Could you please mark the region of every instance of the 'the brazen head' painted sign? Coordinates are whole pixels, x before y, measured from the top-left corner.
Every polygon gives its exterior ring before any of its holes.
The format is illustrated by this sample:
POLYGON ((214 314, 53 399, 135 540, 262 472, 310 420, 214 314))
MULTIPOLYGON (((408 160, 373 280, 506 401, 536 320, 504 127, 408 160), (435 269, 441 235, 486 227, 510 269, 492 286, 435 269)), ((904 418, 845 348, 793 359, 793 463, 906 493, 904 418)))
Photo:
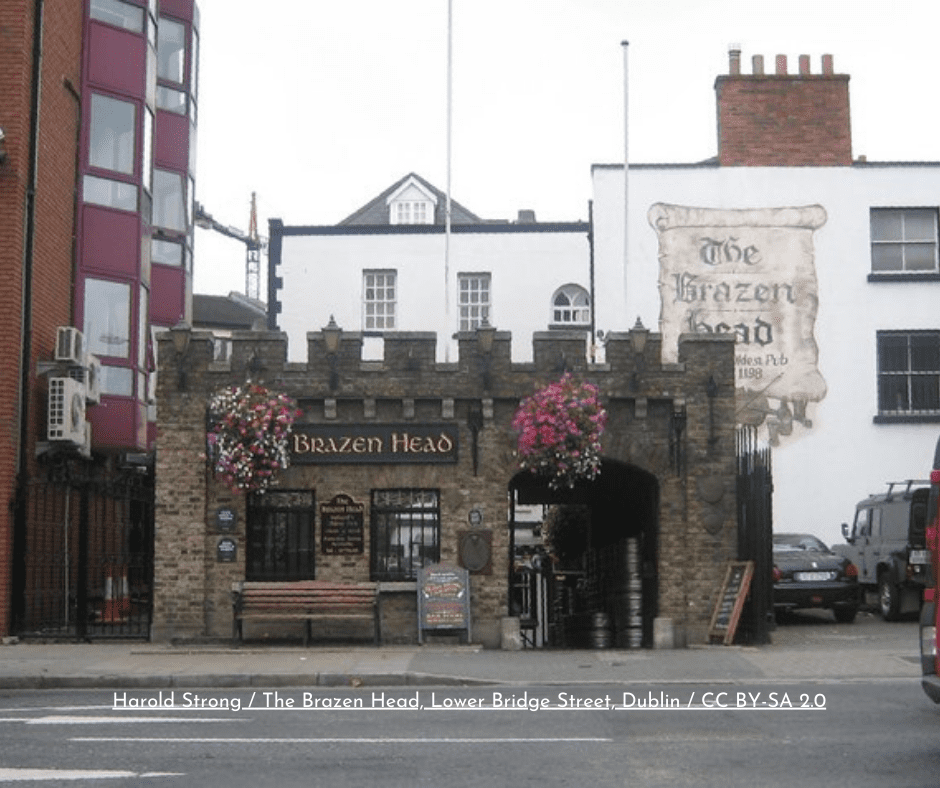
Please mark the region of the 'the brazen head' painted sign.
POLYGON ((814 333, 819 298, 814 258, 813 232, 826 223, 826 212, 821 206, 763 209, 707 209, 654 203, 647 216, 659 237, 661 316, 664 361, 676 361, 680 333, 731 333, 736 339, 737 422, 765 426, 772 441, 791 432, 794 420, 812 426, 806 414, 807 404, 820 401, 826 395, 826 384, 818 369, 818 349, 814 333))
POLYGON ((290 440, 291 462, 299 464, 382 463, 452 463, 458 460, 458 426, 452 423, 428 424, 349 424, 345 425, 303 424, 295 425, 290 440))

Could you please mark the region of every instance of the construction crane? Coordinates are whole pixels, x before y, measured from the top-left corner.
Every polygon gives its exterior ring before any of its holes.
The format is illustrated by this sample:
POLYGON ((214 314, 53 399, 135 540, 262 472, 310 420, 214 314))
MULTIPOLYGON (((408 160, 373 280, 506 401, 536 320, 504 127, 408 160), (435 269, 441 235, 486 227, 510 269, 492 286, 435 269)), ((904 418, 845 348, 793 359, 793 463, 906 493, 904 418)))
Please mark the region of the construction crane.
POLYGON ((214 219, 203 207, 200 203, 196 202, 194 209, 194 219, 196 226, 214 231, 244 243, 246 248, 245 289, 245 296, 260 301, 261 259, 263 250, 267 247, 267 240, 258 236, 257 223, 256 194, 252 191, 248 232, 244 233, 236 227, 223 225, 214 219))

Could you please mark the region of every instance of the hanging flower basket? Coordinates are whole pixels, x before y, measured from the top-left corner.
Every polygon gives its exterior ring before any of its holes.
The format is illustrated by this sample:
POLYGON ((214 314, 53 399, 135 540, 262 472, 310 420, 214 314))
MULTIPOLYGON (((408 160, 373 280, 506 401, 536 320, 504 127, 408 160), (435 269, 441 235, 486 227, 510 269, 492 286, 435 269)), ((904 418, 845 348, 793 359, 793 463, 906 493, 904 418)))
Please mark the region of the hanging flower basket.
POLYGON ((233 492, 265 490, 269 485, 276 471, 289 465, 288 441, 294 420, 300 413, 294 401, 283 394, 272 392, 263 386, 248 382, 242 385, 226 388, 215 393, 209 401, 209 424, 207 440, 215 471, 233 492))
POLYGON ((607 412, 599 402, 597 389, 593 384, 576 382, 568 372, 561 379, 538 390, 520 404, 511 425, 518 434, 518 452, 520 467, 548 478, 549 486, 554 489, 571 488, 580 480, 593 480, 600 471, 601 452, 600 439, 607 421, 607 412))

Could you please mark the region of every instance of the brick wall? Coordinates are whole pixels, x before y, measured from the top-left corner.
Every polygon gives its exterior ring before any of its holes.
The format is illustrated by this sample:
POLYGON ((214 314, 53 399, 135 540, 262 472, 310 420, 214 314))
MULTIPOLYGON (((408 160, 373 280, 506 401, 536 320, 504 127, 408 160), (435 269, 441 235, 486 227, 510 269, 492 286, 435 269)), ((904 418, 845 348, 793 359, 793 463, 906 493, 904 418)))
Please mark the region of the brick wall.
POLYGON ((788 74, 786 56, 777 55, 775 74, 764 74, 763 56, 755 56, 752 75, 740 74, 740 53, 732 50, 730 74, 718 77, 715 84, 717 98, 719 163, 723 166, 848 166, 852 160, 848 75, 833 74, 832 56, 823 56, 821 73, 811 75, 808 55, 799 58, 799 74, 788 74))
MULTIPOLYGON (((227 636, 231 631, 230 583, 245 578, 245 500, 207 474, 202 442, 207 398, 214 389, 243 381, 248 375, 297 399, 303 411, 302 422, 312 424, 452 423, 460 430, 457 464, 295 464, 277 475, 278 488, 315 490, 317 506, 341 492, 366 506, 366 549, 360 556, 323 555, 317 518, 316 577, 352 581, 369 579, 368 513, 373 488, 436 488, 441 492, 441 560, 456 563, 458 533, 467 528, 469 511, 480 510, 493 541, 491 573, 471 575, 474 640, 497 646, 500 622, 508 608, 508 485, 518 471, 510 422, 521 398, 567 369, 598 386, 611 418, 604 439, 604 457, 643 470, 659 489, 658 617, 673 619, 680 642, 703 642, 726 560, 736 557, 734 430, 733 338, 718 336, 683 336, 677 364, 660 364, 660 337, 653 333, 638 364, 627 333, 609 335, 606 365, 587 364, 583 337, 556 331, 536 335, 533 363, 512 364, 509 333, 497 332, 492 357, 482 355, 474 334, 460 335, 457 362, 434 363, 434 334, 387 335, 383 362, 365 362, 360 359, 361 336, 344 332, 336 359, 328 358, 322 333, 309 333, 307 363, 286 363, 286 337, 279 333, 236 332, 231 363, 212 363, 209 335, 195 331, 188 357, 187 391, 178 391, 174 353, 167 338, 161 340, 158 403, 157 492, 154 637, 227 636), (222 506, 237 511, 237 561, 217 563, 214 513, 222 506), (470 411, 483 412, 474 470, 470 411), (686 414, 685 428, 676 442, 675 412, 686 414), (718 395, 710 399, 705 385, 711 375, 718 384, 718 395)), ((396 596, 386 616, 387 641, 415 640, 414 590, 396 596)))
MULTIPOLYGON (((35 440, 41 435, 45 420, 45 379, 36 377, 36 360, 50 357, 57 325, 70 324, 72 315, 74 194, 79 114, 77 101, 66 82, 77 86, 80 81, 83 3, 72 0, 47 0, 44 4, 40 118, 34 212, 34 244, 32 252, 31 355, 27 361, 30 394, 27 411, 29 444, 25 452, 32 466, 35 440)), ((0 374, 0 490, 6 503, 14 501, 20 442, 20 360, 24 343, 24 265, 27 205, 30 171, 30 146, 33 57, 33 1, 11 0, 5 3, 0 44, 0 125, 5 135, 6 161, 0 164, 0 272, 3 278, 0 299, 0 355, 7 361, 0 374)), ((11 506, 0 506, 0 635, 10 632, 13 527, 11 506)))

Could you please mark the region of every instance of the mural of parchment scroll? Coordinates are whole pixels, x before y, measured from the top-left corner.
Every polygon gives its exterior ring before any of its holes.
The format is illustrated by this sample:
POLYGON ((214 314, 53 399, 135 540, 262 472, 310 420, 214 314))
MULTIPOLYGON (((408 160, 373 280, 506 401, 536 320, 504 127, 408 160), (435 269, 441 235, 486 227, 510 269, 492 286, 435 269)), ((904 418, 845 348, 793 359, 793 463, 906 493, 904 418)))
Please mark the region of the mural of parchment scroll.
POLYGON ((814 332, 819 301, 814 255, 814 231, 826 224, 826 211, 820 206, 750 209, 709 209, 656 203, 648 210, 648 220, 659 236, 659 282, 664 362, 676 361, 680 333, 733 333, 736 339, 735 360, 737 423, 762 427, 770 443, 777 444, 782 436, 792 436, 795 422, 811 429, 812 422, 808 407, 826 397, 826 384, 818 368, 818 348, 814 332))

